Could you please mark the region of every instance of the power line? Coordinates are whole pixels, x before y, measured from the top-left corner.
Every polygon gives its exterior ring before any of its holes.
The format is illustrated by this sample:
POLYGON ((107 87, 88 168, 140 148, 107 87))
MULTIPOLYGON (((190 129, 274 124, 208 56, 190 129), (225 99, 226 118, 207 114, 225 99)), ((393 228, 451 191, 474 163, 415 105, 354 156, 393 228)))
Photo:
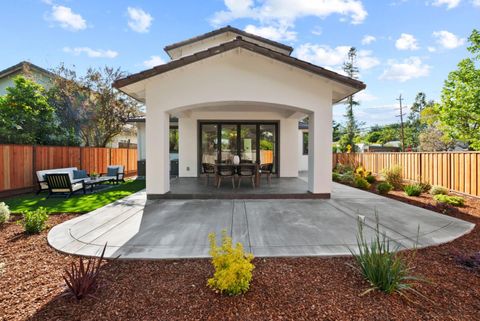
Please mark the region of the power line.
POLYGON ((401 93, 398 98, 395 100, 399 101, 399 110, 400 114, 395 117, 400 117, 401 131, 401 137, 402 151, 404 151, 405 143, 404 131, 404 127, 403 116, 407 115, 404 113, 403 112, 403 108, 402 104, 403 100, 401 93))

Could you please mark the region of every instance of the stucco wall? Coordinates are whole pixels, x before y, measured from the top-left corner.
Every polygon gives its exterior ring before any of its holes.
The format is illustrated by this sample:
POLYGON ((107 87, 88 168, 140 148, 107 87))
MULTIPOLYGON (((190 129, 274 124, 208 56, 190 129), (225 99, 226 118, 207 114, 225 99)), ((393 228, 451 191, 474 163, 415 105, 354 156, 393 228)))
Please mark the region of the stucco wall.
MULTIPOLYGON (((196 122, 199 116, 195 116, 195 110, 212 106, 223 106, 227 109, 210 111, 212 115, 202 115, 202 119, 211 119, 214 115, 219 119, 258 119, 260 114, 254 112, 279 111, 270 119, 280 120, 280 138, 281 176, 298 176, 298 119, 306 114, 316 114, 317 125, 315 129, 316 140, 324 139, 325 143, 315 144, 317 151, 309 160, 310 170, 315 163, 314 157, 326 164, 331 157, 331 121, 332 83, 321 77, 241 48, 233 50, 172 71, 149 78, 145 83, 146 104, 147 106, 146 121, 147 194, 163 194, 169 190, 168 166, 168 119, 170 114, 179 117, 179 129, 180 175, 196 175, 197 157, 196 143, 197 135, 196 122), (235 110, 236 102, 240 105, 258 106, 258 110, 235 110), (296 113, 304 113, 297 117, 296 113), (191 170, 186 171, 187 165, 191 170)), ((317 169, 319 177, 310 184, 311 192, 331 190, 331 174, 317 169), (324 183, 324 188, 318 187, 324 183)))

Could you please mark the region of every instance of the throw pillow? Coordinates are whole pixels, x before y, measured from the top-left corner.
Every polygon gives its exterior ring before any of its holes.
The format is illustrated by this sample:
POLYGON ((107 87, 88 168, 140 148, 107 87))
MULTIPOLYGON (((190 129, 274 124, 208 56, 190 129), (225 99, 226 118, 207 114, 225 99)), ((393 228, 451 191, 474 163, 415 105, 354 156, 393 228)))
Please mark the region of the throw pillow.
POLYGON ((88 176, 86 170, 73 170, 73 179, 78 179, 87 178, 88 176))
POLYGON ((118 173, 119 170, 118 167, 108 167, 107 170, 107 176, 111 176, 116 177, 118 173))

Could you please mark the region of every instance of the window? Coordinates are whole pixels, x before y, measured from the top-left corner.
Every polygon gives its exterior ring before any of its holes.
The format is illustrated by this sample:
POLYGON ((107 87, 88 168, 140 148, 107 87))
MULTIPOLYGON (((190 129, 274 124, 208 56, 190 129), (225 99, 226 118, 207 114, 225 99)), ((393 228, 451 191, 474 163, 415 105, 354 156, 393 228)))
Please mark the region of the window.
POLYGON ((303 132, 303 155, 308 155, 308 132, 303 132))

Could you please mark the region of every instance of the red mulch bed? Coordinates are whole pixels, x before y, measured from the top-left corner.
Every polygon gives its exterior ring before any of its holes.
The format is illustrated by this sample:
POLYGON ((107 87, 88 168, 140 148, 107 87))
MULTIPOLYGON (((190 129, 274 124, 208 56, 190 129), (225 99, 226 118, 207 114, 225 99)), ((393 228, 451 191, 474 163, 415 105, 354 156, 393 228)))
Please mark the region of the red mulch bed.
MULTIPOLYGON (((20 225, 9 223, 0 228, 0 260, 6 263, 6 272, 0 276, 0 320, 184 320, 188 319, 211 320, 444 320, 480 320, 480 275, 457 264, 454 258, 456 253, 473 253, 480 250, 480 208, 476 202, 468 200, 467 207, 456 210, 446 210, 451 215, 478 224, 471 233, 448 244, 419 250, 415 259, 415 273, 429 279, 432 283, 418 284, 417 289, 431 300, 412 297, 417 303, 410 302, 397 295, 388 295, 378 292, 360 295, 368 286, 359 273, 347 264, 353 263, 352 258, 303 258, 255 259, 254 280, 248 293, 237 297, 228 297, 217 294, 206 287, 206 281, 213 271, 208 260, 122 261, 108 262, 101 273, 100 288, 90 297, 78 302, 62 295, 65 289, 62 277, 63 269, 76 258, 58 253, 49 247, 46 242, 47 232, 33 236, 23 236, 20 225)), ((73 217, 73 215, 51 216, 48 224, 52 226, 73 217)), ((428 207, 433 206, 427 197, 418 197, 413 201, 428 207)), ((395 192, 390 197, 404 197, 395 192)), ((434 207, 441 212, 445 210, 434 207)))

